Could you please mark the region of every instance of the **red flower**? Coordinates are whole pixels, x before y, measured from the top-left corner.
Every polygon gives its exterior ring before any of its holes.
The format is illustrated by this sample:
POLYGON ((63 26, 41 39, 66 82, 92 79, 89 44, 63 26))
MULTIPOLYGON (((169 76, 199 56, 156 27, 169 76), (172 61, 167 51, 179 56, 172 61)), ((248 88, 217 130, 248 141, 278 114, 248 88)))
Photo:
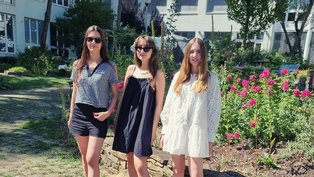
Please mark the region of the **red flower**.
POLYGON ((249 105, 254 106, 256 104, 256 100, 252 99, 249 100, 249 105))
POLYGON ((247 80, 242 80, 242 86, 245 88, 247 88, 249 84, 249 81, 247 80))
POLYGON ((312 96, 312 92, 308 91, 309 90, 305 90, 301 92, 300 96, 302 99, 306 97, 306 96, 311 97, 312 96))
POLYGON ((269 85, 273 85, 276 84, 276 81, 272 79, 268 79, 267 82, 269 85))
POLYGON ((235 89, 235 85, 231 85, 230 90, 230 91, 234 91, 235 89))
POLYGON ((250 75, 249 78, 249 80, 253 80, 257 77, 254 75, 250 75))
POLYGON ((243 110, 250 106, 251 105, 247 102, 248 103, 243 104, 241 107, 243 110))
POLYGON ((241 95, 242 99, 246 99, 245 98, 247 94, 247 92, 248 91, 244 90, 240 92, 240 97, 241 95))
POLYGON ((234 137, 237 139, 241 137, 239 136, 241 136, 239 132, 234 132, 234 137))
POLYGON ((124 86, 124 82, 117 82, 117 86, 119 91, 122 91, 124 86))
POLYGON ((252 91, 253 90, 258 93, 261 91, 261 87, 259 86, 257 86, 253 85, 252 87, 252 91))
POLYGON ((259 75, 260 79, 269 77, 270 73, 271 72, 267 69, 263 69, 265 70, 259 75))
POLYGON ((288 69, 285 68, 281 70, 280 73, 281 77, 283 75, 288 75, 289 73, 288 69))
POLYGON ((241 83, 241 78, 237 78, 236 82, 239 84, 241 83))
POLYGON ((227 139, 230 140, 234 139, 233 138, 233 134, 229 133, 227 135, 227 139))
POLYGON ((287 83, 283 83, 282 85, 282 89, 285 91, 289 90, 289 84, 287 83))
POLYGON ((228 74, 227 79, 229 82, 232 82, 233 78, 230 74, 229 76, 228 74))
POLYGON ((300 90, 296 89, 294 90, 293 91, 293 95, 297 97, 300 96, 301 93, 300 90))
POLYGON ((254 128, 256 126, 256 122, 254 121, 250 121, 249 124, 250 127, 254 128))

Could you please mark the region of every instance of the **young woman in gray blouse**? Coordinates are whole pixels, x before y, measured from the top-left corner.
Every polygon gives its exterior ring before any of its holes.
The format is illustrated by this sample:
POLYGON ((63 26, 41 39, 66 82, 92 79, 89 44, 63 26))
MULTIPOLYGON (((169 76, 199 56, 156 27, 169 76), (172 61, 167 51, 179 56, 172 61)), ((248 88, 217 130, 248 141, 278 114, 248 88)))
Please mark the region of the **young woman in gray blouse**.
POLYGON ((108 128, 107 119, 113 111, 118 98, 117 77, 116 67, 114 63, 108 59, 105 43, 105 36, 101 29, 97 26, 93 25, 86 30, 81 57, 73 63, 73 68, 71 78, 73 81, 73 88, 71 101, 70 114, 68 125, 71 133, 75 136, 81 155, 85 176, 96 177, 100 177, 99 160, 99 156, 108 128), (109 103, 109 93, 111 89, 113 97, 110 106, 109 103))

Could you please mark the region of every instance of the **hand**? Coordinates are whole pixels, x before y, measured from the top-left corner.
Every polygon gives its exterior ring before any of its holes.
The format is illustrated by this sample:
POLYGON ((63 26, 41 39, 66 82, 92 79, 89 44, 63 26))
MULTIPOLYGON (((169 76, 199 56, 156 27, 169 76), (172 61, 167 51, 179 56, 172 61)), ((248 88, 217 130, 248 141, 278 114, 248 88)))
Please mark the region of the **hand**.
POLYGON ((70 129, 72 120, 72 118, 69 118, 69 119, 67 123, 68 128, 70 129))
POLYGON ((208 141, 208 147, 209 149, 208 150, 210 156, 213 152, 213 144, 215 143, 209 142, 208 141))
POLYGON ((103 121, 108 118, 111 114, 111 112, 107 111, 103 112, 94 112, 93 114, 94 118, 100 121, 103 121))
POLYGON ((160 147, 163 148, 164 142, 164 135, 161 135, 160 140, 160 147))

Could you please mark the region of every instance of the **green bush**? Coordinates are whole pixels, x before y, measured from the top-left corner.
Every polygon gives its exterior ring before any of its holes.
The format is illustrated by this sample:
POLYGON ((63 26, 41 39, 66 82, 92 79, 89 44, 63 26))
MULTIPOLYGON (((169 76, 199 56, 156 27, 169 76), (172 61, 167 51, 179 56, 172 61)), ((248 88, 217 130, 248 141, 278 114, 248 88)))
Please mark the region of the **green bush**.
POLYGON ((12 75, 17 75, 28 76, 32 75, 30 74, 32 73, 25 68, 20 66, 16 66, 16 67, 9 68, 9 69, 5 71, 5 74, 12 75))
POLYGON ((3 72, 11 67, 13 66, 10 64, 4 63, 0 63, 0 72, 3 72))
POLYGON ((117 65, 118 73, 118 77, 119 77, 118 79, 123 81, 124 77, 124 76, 129 65, 131 65, 133 62, 133 57, 130 55, 124 55, 122 54, 118 51, 116 51, 111 58, 116 64, 117 65))
POLYGON ((50 70, 56 69, 58 65, 63 63, 62 58, 58 56, 53 56, 53 55, 48 49, 44 49, 37 47, 33 47, 31 48, 26 48, 24 53, 20 54, 18 57, 18 63, 19 65, 24 67, 29 70, 33 73, 35 74, 44 75, 50 70))
POLYGON ((8 64, 13 65, 17 64, 17 58, 15 57, 0 57, 0 64, 3 63, 4 63, 8 64))

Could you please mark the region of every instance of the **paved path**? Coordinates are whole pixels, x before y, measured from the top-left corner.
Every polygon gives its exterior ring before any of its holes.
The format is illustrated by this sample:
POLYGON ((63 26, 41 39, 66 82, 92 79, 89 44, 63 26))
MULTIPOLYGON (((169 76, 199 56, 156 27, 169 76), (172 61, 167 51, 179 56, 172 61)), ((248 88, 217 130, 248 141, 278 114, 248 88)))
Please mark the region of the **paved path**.
MULTIPOLYGON (((81 176, 81 169, 79 159, 62 159, 60 155, 55 155, 59 152, 57 141, 48 139, 43 136, 37 135, 25 127, 32 121, 36 121, 54 119, 58 116, 62 116, 60 95, 58 89, 59 88, 44 88, 42 89, 9 91, 0 91, 0 176, 26 176, 24 177, 35 176, 81 176)), ((37 129, 44 128, 39 126, 40 127, 31 127, 37 129)))

